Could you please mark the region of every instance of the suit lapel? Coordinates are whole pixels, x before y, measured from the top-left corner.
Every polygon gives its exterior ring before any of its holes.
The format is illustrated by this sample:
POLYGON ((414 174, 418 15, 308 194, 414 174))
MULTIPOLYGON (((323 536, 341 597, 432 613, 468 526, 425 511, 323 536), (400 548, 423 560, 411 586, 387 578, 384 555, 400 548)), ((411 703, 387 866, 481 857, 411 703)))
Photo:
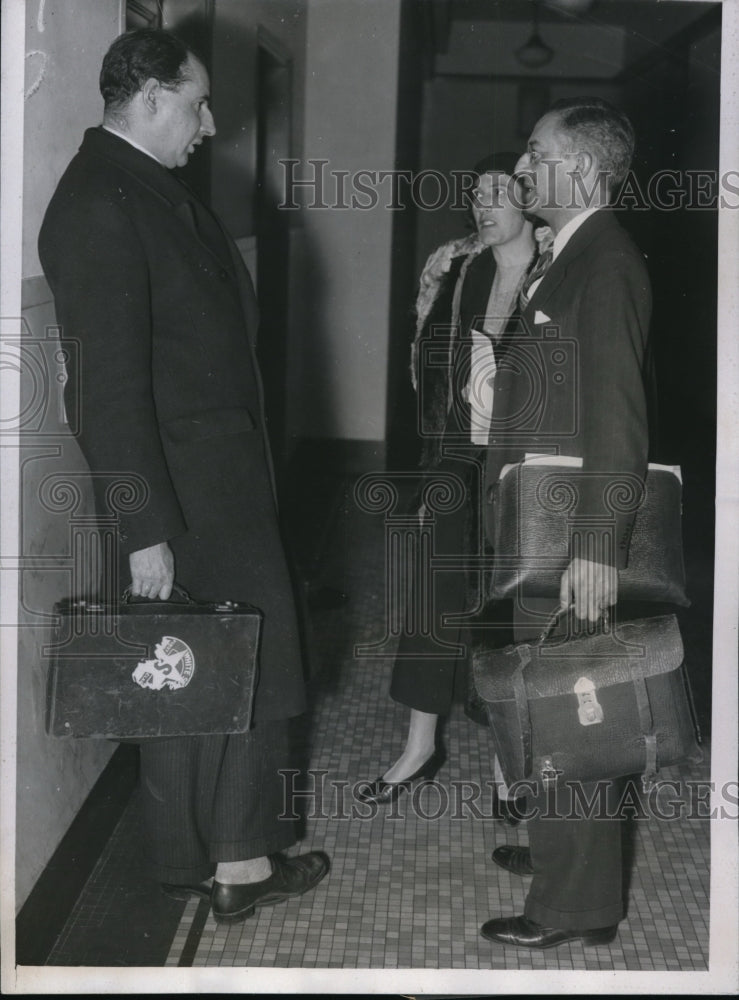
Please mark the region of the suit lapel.
POLYGON ((542 310, 546 303, 565 278, 570 264, 578 258, 604 229, 618 224, 611 209, 599 209, 582 224, 569 239, 564 248, 551 265, 536 289, 523 314, 527 319, 535 311, 542 310))

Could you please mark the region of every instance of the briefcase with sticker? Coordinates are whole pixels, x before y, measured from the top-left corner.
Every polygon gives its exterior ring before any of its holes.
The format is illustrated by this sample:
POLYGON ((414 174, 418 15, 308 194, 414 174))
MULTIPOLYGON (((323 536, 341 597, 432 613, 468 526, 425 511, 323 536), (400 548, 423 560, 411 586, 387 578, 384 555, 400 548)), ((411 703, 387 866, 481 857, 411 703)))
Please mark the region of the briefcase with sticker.
POLYGON ((249 728, 257 668, 262 615, 256 607, 229 602, 204 604, 195 602, 183 593, 184 601, 124 601, 114 604, 63 601, 55 609, 57 620, 49 648, 45 651, 50 662, 47 691, 47 732, 56 737, 131 739, 244 732, 249 728))

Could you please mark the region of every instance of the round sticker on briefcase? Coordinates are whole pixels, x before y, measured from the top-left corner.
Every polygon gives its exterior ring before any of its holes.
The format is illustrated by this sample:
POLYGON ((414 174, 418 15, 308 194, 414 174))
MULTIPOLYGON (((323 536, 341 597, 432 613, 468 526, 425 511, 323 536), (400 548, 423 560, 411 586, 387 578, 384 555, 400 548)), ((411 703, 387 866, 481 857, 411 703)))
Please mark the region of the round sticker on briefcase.
POLYGON ((191 648, 181 639, 171 636, 163 636, 155 648, 155 659, 141 660, 132 674, 133 680, 142 687, 154 690, 174 690, 183 688, 190 682, 195 670, 195 659, 191 648))

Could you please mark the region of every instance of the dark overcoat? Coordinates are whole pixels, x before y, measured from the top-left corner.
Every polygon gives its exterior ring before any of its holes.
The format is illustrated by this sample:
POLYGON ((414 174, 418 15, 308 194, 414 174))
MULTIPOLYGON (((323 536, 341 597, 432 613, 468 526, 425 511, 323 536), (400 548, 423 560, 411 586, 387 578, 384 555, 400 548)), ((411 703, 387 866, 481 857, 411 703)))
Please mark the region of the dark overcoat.
POLYGON ((253 348, 258 319, 252 281, 231 238, 184 184, 154 159, 103 128, 91 128, 63 176, 47 210, 39 238, 40 259, 53 293, 62 337, 79 341, 80 372, 70 371, 65 391, 68 405, 80 407, 79 443, 91 469, 99 511, 109 514, 111 476, 132 480, 138 494, 124 511, 118 503, 120 556, 167 540, 174 551, 176 581, 197 600, 250 602, 265 613, 254 720, 291 717, 304 709, 303 673, 292 585, 279 530, 259 377, 253 348))

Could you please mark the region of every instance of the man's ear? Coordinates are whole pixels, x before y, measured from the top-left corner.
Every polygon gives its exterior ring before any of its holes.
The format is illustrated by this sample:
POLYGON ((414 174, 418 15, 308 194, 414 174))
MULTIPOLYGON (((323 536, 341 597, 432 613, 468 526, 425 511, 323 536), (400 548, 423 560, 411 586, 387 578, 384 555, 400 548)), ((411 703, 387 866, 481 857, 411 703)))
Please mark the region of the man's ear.
POLYGON ((581 151, 576 154, 577 169, 581 176, 586 176, 597 166, 596 161, 592 154, 586 151, 581 151))
POLYGON ((140 92, 144 106, 151 115, 156 113, 161 88, 159 81, 154 78, 150 78, 144 84, 140 92))

